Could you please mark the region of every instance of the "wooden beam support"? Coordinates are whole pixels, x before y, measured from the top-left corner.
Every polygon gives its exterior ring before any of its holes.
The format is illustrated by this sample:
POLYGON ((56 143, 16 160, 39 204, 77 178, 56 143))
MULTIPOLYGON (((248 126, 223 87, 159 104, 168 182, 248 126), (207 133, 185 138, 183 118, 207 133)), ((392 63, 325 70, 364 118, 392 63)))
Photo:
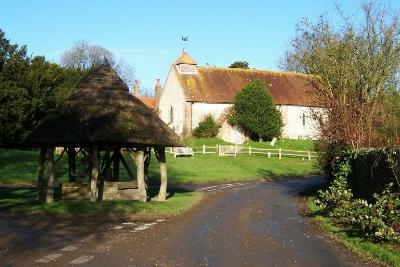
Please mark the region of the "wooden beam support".
POLYGON ((67 149, 68 161, 68 167, 69 181, 72 182, 76 181, 76 154, 75 147, 71 146, 70 145, 67 149))
POLYGON ((128 163, 127 163, 122 154, 121 152, 120 156, 120 160, 123 164, 123 165, 125 168, 129 176, 132 180, 135 180, 136 178, 133 173, 129 167, 128 163))
POLYGON ((54 193, 55 177, 54 158, 54 147, 49 147, 51 148, 47 148, 46 155, 46 156, 48 163, 48 173, 47 188, 46 203, 53 203, 54 201, 54 193))
POLYGON ((147 190, 147 185, 149 178, 149 167, 151 159, 151 147, 147 148, 146 148, 144 152, 144 179, 146 187, 147 190))
POLYGON ((120 149, 118 149, 114 151, 113 156, 113 181, 117 181, 119 180, 120 172, 120 155, 121 157, 120 149))
POLYGON ((99 175, 99 161, 98 148, 97 144, 94 144, 92 147, 92 164, 91 177, 90 181, 91 181, 90 185, 91 193, 91 199, 89 199, 93 202, 96 202, 97 198, 97 186, 99 175))
POLYGON ((139 201, 144 202, 148 201, 147 200, 147 195, 145 182, 144 171, 144 158, 145 148, 138 148, 136 154, 137 175, 138 188, 139 194, 139 201))
POLYGON ((167 188, 167 168, 165 151, 165 147, 161 147, 157 148, 157 158, 160 164, 160 187, 158 195, 154 200, 159 201, 164 201, 166 200, 167 188))
POLYGON ((38 162, 37 179, 38 177, 37 186, 37 200, 41 201, 39 202, 43 202, 45 201, 44 182, 44 172, 45 168, 44 164, 46 157, 46 149, 43 147, 41 147, 40 153, 39 155, 38 162))

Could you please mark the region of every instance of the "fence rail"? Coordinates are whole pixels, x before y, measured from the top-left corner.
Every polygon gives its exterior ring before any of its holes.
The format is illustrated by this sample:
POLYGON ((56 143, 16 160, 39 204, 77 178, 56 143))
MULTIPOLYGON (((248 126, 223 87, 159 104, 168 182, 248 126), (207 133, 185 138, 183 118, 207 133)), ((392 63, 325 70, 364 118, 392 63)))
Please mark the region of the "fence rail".
MULTIPOLYGON (((192 147, 191 148, 194 154, 204 154, 202 155, 211 154, 215 154, 219 156, 237 157, 238 154, 259 155, 265 155, 269 158, 273 157, 277 157, 280 159, 283 157, 299 157, 305 159, 310 160, 317 157, 317 153, 313 151, 307 150, 289 150, 278 148, 255 148, 250 146, 230 145, 222 145, 210 146, 202 145, 204 146, 192 147)), ((169 151, 172 155, 174 152, 174 148, 170 147, 169 151)))

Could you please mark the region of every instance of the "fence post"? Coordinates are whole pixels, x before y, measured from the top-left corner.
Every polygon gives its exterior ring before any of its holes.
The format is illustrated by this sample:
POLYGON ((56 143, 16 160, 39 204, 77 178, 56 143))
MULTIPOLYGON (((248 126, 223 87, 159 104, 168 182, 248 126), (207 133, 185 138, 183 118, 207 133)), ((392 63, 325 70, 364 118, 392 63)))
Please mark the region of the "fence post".
POLYGON ((251 146, 249 146, 249 155, 251 155, 251 146))
POLYGON ((220 156, 220 148, 218 144, 216 145, 217 149, 217 156, 220 156))
POLYGON ((283 149, 279 148, 279 159, 283 158, 282 157, 282 150, 283 149))
POLYGON ((172 155, 173 151, 173 148, 171 146, 170 148, 170 152, 172 155))
POLYGON ((312 152, 308 151, 308 161, 312 160, 311 159, 311 153, 312 152))
POLYGON ((268 158, 272 157, 271 156, 271 152, 267 152, 268 158))
POLYGON ((236 158, 237 154, 237 145, 235 145, 234 148, 234 155, 236 158))
POLYGON ((206 148, 204 144, 203 146, 203 155, 207 154, 206 153, 206 148))

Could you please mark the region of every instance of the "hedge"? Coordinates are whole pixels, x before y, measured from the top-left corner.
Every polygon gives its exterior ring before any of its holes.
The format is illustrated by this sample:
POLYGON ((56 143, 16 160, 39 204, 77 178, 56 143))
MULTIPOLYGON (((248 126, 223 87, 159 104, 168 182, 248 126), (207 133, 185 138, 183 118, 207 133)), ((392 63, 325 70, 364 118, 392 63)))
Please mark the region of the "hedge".
POLYGON ((333 173, 330 175, 337 176, 337 172, 343 171, 343 169, 349 169, 347 177, 348 185, 356 198, 362 198, 368 200, 373 200, 373 194, 376 193, 381 194, 390 183, 393 183, 393 190, 396 192, 400 192, 399 178, 400 178, 400 147, 394 148, 385 148, 345 151, 336 156, 331 169, 333 173))

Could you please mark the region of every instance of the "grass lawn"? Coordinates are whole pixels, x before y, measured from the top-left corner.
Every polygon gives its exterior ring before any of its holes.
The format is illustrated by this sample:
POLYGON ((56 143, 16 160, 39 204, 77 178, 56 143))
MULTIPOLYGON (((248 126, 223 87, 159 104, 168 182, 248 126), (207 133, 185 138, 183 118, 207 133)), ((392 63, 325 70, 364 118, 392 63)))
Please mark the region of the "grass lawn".
POLYGON ((231 144, 218 138, 185 138, 183 141, 185 145, 186 145, 189 147, 201 147, 202 145, 211 146, 216 146, 217 144, 224 145, 231 144))
MULTIPOLYGON (((275 145, 271 147, 270 142, 246 141, 242 146, 250 146, 254 148, 281 148, 285 150, 315 151, 315 141, 311 140, 305 140, 283 139, 279 139, 275 145)), ((202 145, 211 146, 216 146, 217 144, 224 145, 231 144, 227 142, 217 138, 185 138, 184 141, 185 144, 190 147, 201 147, 202 145)))
MULTIPOLYGON (((268 158, 264 155, 253 155, 241 154, 236 157, 219 157, 214 154, 196 154, 194 158, 186 157, 175 158, 167 152, 168 174, 168 183, 211 183, 231 181, 258 180, 271 179, 277 177, 306 175, 317 171, 314 166, 314 162, 295 158, 268 158)), ((94 203, 87 201, 58 201, 50 205, 45 205, 36 201, 36 192, 31 189, 20 189, 0 188, 0 208, 17 212, 22 212, 59 215, 66 216, 73 214, 84 214, 88 216, 98 214, 114 217, 134 214, 157 215, 178 213, 189 208, 200 201, 202 195, 197 192, 169 192, 170 198, 165 203, 142 203, 134 201, 105 201, 94 203)), ((36 185, 37 162, 39 151, 29 151, 0 149, 0 184, 23 185, 36 185)), ((56 183, 68 182, 67 158, 65 154, 56 164, 56 183)), ((153 154, 149 171, 150 181, 157 182, 159 175, 159 165, 153 154)), ((135 165, 128 153, 123 154, 134 173, 136 172, 135 165)), ((125 169, 121 164, 120 180, 129 180, 125 169)), ((222 144, 218 139, 212 140, 197 140, 192 142, 208 141, 207 145, 222 144)), ((77 171, 82 169, 77 157, 77 171)))
MULTIPOLYGON (((236 181, 273 178, 279 176, 295 176, 304 175, 316 172, 317 170, 314 166, 314 161, 309 161, 298 158, 287 158, 285 157, 280 160, 276 157, 268 158, 264 155, 254 155, 240 154, 237 158, 229 157, 218 157, 214 154, 196 154, 194 158, 186 157, 181 157, 175 158, 167 153, 168 175, 169 183, 208 183, 213 182, 236 181)), ((9 184, 32 185, 36 184, 36 176, 38 151, 32 151, 10 150, 0 149, 0 183, 5 184, 9 184)), ((67 161, 65 154, 56 165, 56 182, 65 182, 68 180, 67 161)), ((150 178, 155 178, 159 177, 159 165, 153 154, 150 166, 150 178)), ((128 176, 124 168, 121 165, 121 180, 128 180, 128 176)), ((129 163, 135 173, 135 166, 129 155, 125 154, 124 157, 129 163)))
POLYGON ((339 240, 341 242, 347 247, 361 254, 384 263, 390 266, 400 266, 400 251, 399 246, 391 243, 374 243, 358 236, 356 230, 349 227, 345 228, 339 227, 334 224, 330 219, 330 218, 322 216, 319 212, 320 210, 317 206, 314 201, 316 197, 309 197, 307 201, 308 208, 314 218, 318 221, 325 231, 333 235, 335 239, 339 240))
POLYGON ((32 214, 43 214, 63 216, 67 217, 71 215, 83 215, 86 217, 98 215, 102 217, 115 218, 119 218, 134 215, 141 215, 147 217, 152 216, 156 217, 166 215, 177 214, 189 209, 194 205, 200 202, 202 194, 198 192, 170 192, 167 201, 163 202, 155 202, 143 203, 136 201, 102 201, 94 203, 87 201, 70 201, 57 201, 52 204, 43 204, 36 200, 36 191, 29 189, 22 189, 0 188, 0 209, 15 212, 20 212, 32 214))
POLYGON ((275 145, 276 146, 272 146, 271 147, 270 142, 264 142, 246 141, 244 145, 246 146, 250 146, 256 148, 280 148, 284 150, 291 150, 310 151, 314 151, 315 149, 315 141, 311 140, 305 140, 283 139, 279 139, 275 145))

